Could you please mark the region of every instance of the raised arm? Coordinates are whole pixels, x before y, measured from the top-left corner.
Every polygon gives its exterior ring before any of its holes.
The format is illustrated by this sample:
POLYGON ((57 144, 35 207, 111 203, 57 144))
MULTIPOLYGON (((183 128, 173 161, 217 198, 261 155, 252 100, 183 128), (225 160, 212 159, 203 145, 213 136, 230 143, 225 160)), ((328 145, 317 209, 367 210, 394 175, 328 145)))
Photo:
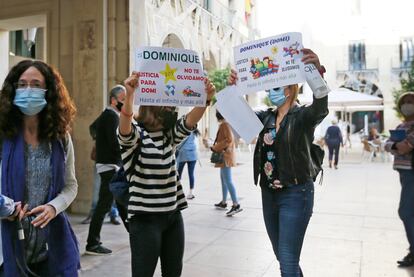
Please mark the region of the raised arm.
MULTIPOLYGON (((196 125, 203 115, 206 109, 206 107, 194 107, 187 115, 186 119, 185 124, 188 129, 193 129, 196 125)), ((206 89, 205 89, 207 96, 207 103, 208 105, 211 101, 211 100, 215 93, 215 87, 210 81, 207 77, 204 82, 205 82, 206 89)))
POLYGON ((131 134, 132 128, 131 126, 133 115, 134 93, 139 84, 139 76, 138 72, 133 71, 131 75, 124 81, 124 83, 126 90, 126 97, 121 112, 120 116, 119 131, 121 135, 126 136, 131 134))
MULTIPOLYGON (((314 96, 313 101, 311 105, 305 108, 305 114, 304 119, 308 122, 310 126, 314 126, 320 123, 326 116, 329 113, 328 108, 328 97, 327 95, 319 99, 314 96)), ((303 53, 302 62, 305 64, 314 64, 317 69, 322 77, 326 69, 321 65, 318 57, 311 49, 304 48, 300 51, 303 53)))

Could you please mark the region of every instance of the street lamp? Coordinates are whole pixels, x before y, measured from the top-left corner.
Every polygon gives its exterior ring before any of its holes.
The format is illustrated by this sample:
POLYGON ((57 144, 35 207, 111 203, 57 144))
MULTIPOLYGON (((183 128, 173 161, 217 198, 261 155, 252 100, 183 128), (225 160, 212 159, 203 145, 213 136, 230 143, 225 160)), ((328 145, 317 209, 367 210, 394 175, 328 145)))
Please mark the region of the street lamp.
POLYGON ((21 31, 23 32, 23 36, 24 42, 27 48, 28 52, 30 52, 31 47, 35 44, 35 40, 37 29, 38 28, 31 28, 21 31))

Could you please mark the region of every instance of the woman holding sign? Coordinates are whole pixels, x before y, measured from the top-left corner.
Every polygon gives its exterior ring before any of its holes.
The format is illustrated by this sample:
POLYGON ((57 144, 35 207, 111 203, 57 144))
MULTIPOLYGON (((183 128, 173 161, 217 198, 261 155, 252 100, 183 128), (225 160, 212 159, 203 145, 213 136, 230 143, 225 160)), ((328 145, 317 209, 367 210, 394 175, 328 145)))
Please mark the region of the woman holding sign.
POLYGON ((401 194, 398 212, 400 217, 403 222, 406 231, 406 235, 410 246, 408 255, 397 262, 400 267, 406 267, 414 265, 414 159, 413 155, 414 143, 414 92, 406 92, 400 96, 397 105, 398 109, 404 117, 404 122, 397 126, 396 130, 391 130, 391 138, 386 142, 385 149, 394 155, 394 159, 393 168, 398 171, 401 185, 401 194))
MULTIPOLYGON (((181 184, 178 180, 176 168, 175 146, 185 139, 195 128, 205 111, 207 107, 195 107, 188 114, 177 120, 177 113, 175 107, 157 106, 140 106, 137 118, 138 125, 132 123, 133 112, 134 92, 139 86, 139 72, 134 72, 124 82, 127 90, 125 102, 121 112, 119 130, 119 139, 124 167, 130 181, 128 210, 132 271, 132 277, 153 276, 159 257, 161 261, 162 276, 181 276, 184 249, 184 227, 181 212, 187 205, 181 184)), ((206 78, 205 85, 208 104, 215 93, 215 86, 206 78)))
MULTIPOLYGON (((259 112, 258 116, 264 126, 258 138, 254 154, 254 179, 256 185, 260 177, 260 184, 262 192, 262 199, 263 215, 267 232, 272 244, 274 252, 280 264, 281 275, 284 277, 303 276, 299 263, 301 250, 305 234, 313 209, 315 169, 311 157, 314 129, 328 113, 327 102, 327 92, 314 94, 314 100, 311 106, 301 106, 297 104, 298 84, 293 84, 284 87, 269 89, 268 97, 276 109, 259 112)), ((318 56, 309 49, 302 49, 303 54, 302 63, 314 65, 321 74, 325 69, 320 64, 318 56)), ((233 70, 228 83, 234 85, 237 79, 237 73, 233 70)))

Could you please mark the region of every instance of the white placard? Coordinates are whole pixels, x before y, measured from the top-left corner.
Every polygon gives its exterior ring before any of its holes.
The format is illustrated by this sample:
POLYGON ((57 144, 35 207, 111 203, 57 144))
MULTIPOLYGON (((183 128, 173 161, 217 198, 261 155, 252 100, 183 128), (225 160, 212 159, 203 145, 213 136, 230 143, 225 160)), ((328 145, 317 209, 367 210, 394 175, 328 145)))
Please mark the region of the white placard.
POLYGON ((255 113, 251 108, 243 97, 239 95, 235 86, 228 86, 217 94, 217 109, 227 121, 243 139, 246 143, 251 143, 253 140, 260 132, 263 129, 263 125, 255 113))
POLYGON ((303 70, 304 65, 301 59, 303 55, 300 50, 303 48, 302 41, 302 37, 301 33, 292 32, 294 33, 287 33, 247 43, 234 47, 234 58, 239 80, 237 84, 238 89, 242 94, 246 94, 263 90, 304 82, 305 78, 303 70))
POLYGON ((140 77, 138 89, 135 92, 135 105, 161 106, 205 106, 206 98, 204 79, 204 74, 199 56, 195 51, 182 49, 154 47, 142 47, 135 50, 135 70, 139 72, 140 77))

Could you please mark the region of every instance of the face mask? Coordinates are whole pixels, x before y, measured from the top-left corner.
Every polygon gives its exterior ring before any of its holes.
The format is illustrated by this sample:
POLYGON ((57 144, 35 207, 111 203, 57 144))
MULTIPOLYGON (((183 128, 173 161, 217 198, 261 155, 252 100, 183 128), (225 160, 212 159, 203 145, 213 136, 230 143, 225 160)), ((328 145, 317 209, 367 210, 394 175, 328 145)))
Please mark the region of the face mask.
POLYGON ((404 116, 408 117, 414 114, 414 104, 410 104, 406 103, 408 104, 402 104, 401 107, 401 112, 404 116))
POLYGON ((47 103, 45 99, 45 92, 48 90, 37 88, 33 88, 27 87, 29 88, 16 89, 16 94, 12 104, 16 105, 23 114, 30 116, 35 115, 42 111, 44 107, 45 107, 47 103))
POLYGON ((175 111, 168 111, 166 110, 162 112, 161 116, 163 124, 164 129, 168 130, 173 128, 177 121, 178 115, 179 114, 175 111))
POLYGON ((116 107, 119 112, 121 112, 121 111, 123 104, 122 102, 117 101, 116 107))
POLYGON ((268 96, 272 104, 278 107, 279 107, 285 103, 287 99, 287 98, 284 93, 284 88, 282 87, 279 88, 271 89, 268 91, 268 96))

